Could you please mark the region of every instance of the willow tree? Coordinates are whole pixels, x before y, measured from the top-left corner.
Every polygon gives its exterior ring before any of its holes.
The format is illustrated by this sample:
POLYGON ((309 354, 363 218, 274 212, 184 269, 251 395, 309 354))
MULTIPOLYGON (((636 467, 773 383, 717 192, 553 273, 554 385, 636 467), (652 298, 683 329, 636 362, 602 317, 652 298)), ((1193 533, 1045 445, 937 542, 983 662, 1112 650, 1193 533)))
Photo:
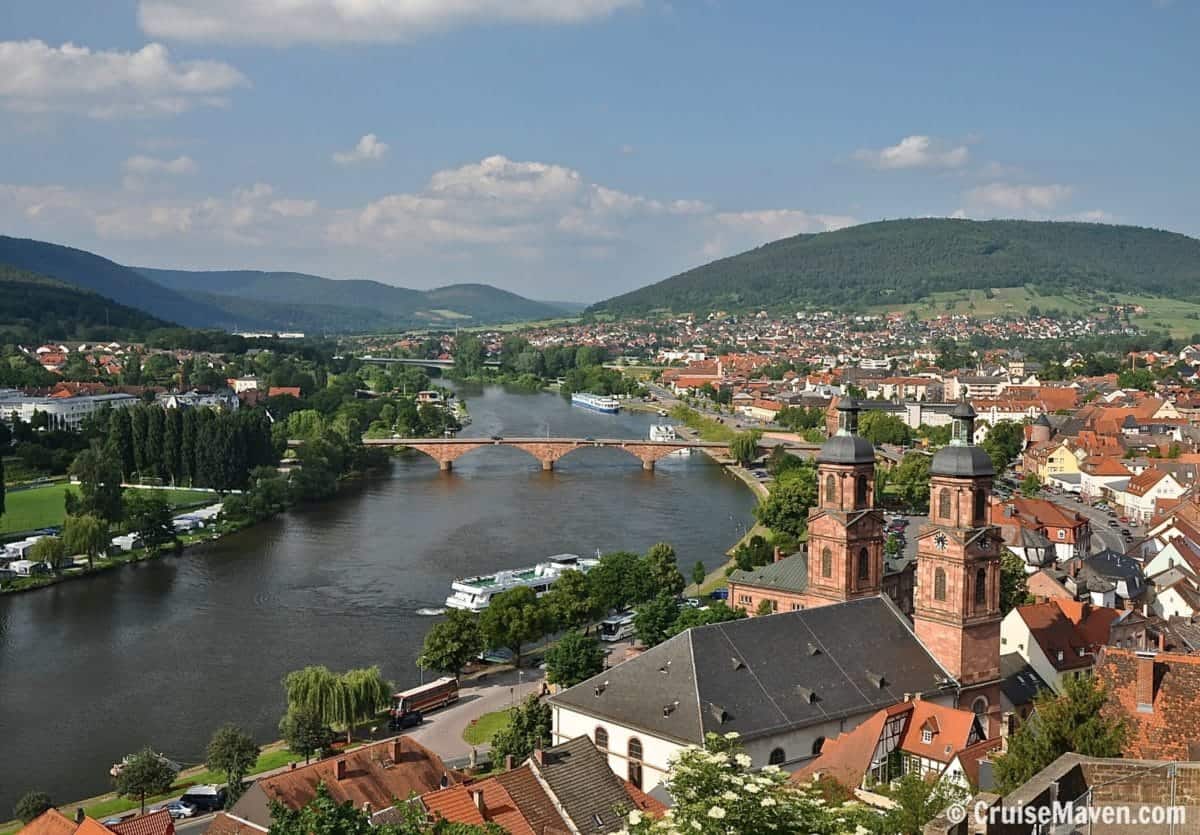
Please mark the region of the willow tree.
POLYGON ((389 703, 392 688, 382 677, 379 666, 350 670, 341 674, 334 673, 324 666, 310 666, 288 674, 284 681, 289 709, 303 710, 332 726, 346 728, 347 743, 351 743, 353 728, 358 724, 371 719, 389 703))

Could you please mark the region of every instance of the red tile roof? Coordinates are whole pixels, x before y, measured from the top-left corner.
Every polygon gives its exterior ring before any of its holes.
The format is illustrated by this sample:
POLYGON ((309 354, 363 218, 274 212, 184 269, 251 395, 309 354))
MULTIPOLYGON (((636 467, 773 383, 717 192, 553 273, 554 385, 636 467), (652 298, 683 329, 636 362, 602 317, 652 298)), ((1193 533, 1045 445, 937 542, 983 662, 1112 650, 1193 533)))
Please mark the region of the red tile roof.
POLYGON ((170 813, 166 809, 138 816, 109 827, 112 831, 122 835, 174 835, 175 829, 170 813))
POLYGON ((268 828, 222 811, 214 818, 205 831, 204 835, 256 835, 267 832, 268 828))
POLYGON ((1091 666, 1094 660, 1093 653, 1107 642, 1112 624, 1122 613, 1118 610, 1105 607, 1097 607, 1075 601, 1055 598, 1043 603, 1036 603, 1018 607, 1018 612, 1050 663, 1059 671, 1072 670, 1091 666))
POLYGON ((912 702, 912 713, 901 740, 901 749, 948 765, 956 753, 966 747, 971 742, 971 733, 976 718, 973 712, 944 706, 925 700, 912 702), (929 744, 922 742, 922 730, 927 727, 933 730, 933 738, 929 744))
POLYGON ((1200 657, 1171 653, 1159 653, 1151 659, 1140 658, 1134 651, 1107 647, 1096 668, 1095 676, 1108 687, 1108 699, 1105 709, 1110 715, 1124 717, 1130 728, 1124 754, 1134 758, 1164 760, 1194 760, 1199 752, 1194 747, 1200 738, 1200 657), (1144 673, 1150 673, 1153 684, 1147 691, 1152 699, 1147 710, 1139 708, 1138 677, 1140 665, 1144 673))
POLYGON ((41 814, 18 831, 16 835, 72 835, 77 828, 75 823, 53 808, 41 814))
POLYGON ((481 825, 491 822, 496 823, 513 835, 539 835, 513 798, 499 780, 493 777, 472 784, 455 786, 422 795, 421 802, 431 814, 451 822, 481 825), (482 792, 482 810, 475 805, 475 792, 482 792))

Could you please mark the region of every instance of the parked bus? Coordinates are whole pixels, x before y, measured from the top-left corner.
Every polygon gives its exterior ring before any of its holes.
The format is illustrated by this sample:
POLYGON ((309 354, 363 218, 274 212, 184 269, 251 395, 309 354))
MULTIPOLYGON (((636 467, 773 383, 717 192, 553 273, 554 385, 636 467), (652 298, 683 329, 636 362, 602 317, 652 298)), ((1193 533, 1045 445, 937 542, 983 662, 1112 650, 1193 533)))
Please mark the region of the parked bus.
POLYGON ((631 611, 610 617, 601 622, 600 629, 600 640, 614 642, 633 637, 635 633, 634 615, 631 611))
POLYGON ((422 713, 449 705, 457 701, 459 697, 459 687, 457 677, 443 677, 431 682, 393 695, 391 713, 393 721, 398 721, 407 714, 418 712, 422 713))

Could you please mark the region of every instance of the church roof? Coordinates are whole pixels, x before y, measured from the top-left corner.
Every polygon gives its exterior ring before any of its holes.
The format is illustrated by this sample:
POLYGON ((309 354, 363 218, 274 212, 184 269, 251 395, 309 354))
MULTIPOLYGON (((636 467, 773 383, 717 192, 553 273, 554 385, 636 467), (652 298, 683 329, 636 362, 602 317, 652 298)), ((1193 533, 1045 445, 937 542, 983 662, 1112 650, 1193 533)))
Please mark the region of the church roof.
POLYGON ((816 457, 817 463, 838 464, 860 464, 873 463, 875 459, 875 452, 874 445, 867 439, 858 435, 835 435, 827 440, 822 446, 816 457))
POLYGON ((944 447, 935 454, 930 466, 931 475, 958 477, 969 477, 991 476, 995 474, 994 466, 991 458, 983 448, 973 445, 955 445, 951 444, 944 447))

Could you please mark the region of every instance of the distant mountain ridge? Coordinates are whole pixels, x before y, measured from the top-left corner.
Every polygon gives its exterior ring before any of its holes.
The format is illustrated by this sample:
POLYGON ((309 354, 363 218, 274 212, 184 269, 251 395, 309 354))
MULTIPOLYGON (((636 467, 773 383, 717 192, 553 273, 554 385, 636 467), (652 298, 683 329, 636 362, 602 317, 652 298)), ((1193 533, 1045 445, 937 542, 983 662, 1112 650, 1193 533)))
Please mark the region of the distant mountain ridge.
MULTIPOLYGON (((36 240, 0 236, 0 268, 6 266, 81 288, 164 321, 189 327, 234 330, 303 331, 307 333, 345 333, 463 325, 485 325, 559 317, 573 311, 555 305, 536 301, 484 284, 457 284, 424 292, 368 280, 337 280, 299 273, 246 271, 186 271, 128 267, 83 250, 36 240)), ((4 301, 0 297, 0 324, 8 318, 4 301)))
POLYGON ((1074 288, 1146 294, 1200 302, 1200 240, 1175 233, 1137 227, 1071 222, 1007 221, 975 221, 951 219, 915 219, 876 222, 825 233, 797 235, 707 264, 589 307, 590 313, 637 314, 655 310, 684 311, 739 310, 786 307, 823 307, 847 309, 914 302, 939 292, 1032 285, 1054 292, 1074 288))
POLYGON ((206 305, 220 307, 232 321, 245 314, 268 320, 273 328, 284 330, 351 332, 425 326, 444 326, 458 324, 491 324, 558 317, 567 313, 563 308, 535 301, 486 284, 458 284, 422 291, 360 279, 331 279, 305 273, 252 271, 191 271, 132 268, 147 279, 206 305))

